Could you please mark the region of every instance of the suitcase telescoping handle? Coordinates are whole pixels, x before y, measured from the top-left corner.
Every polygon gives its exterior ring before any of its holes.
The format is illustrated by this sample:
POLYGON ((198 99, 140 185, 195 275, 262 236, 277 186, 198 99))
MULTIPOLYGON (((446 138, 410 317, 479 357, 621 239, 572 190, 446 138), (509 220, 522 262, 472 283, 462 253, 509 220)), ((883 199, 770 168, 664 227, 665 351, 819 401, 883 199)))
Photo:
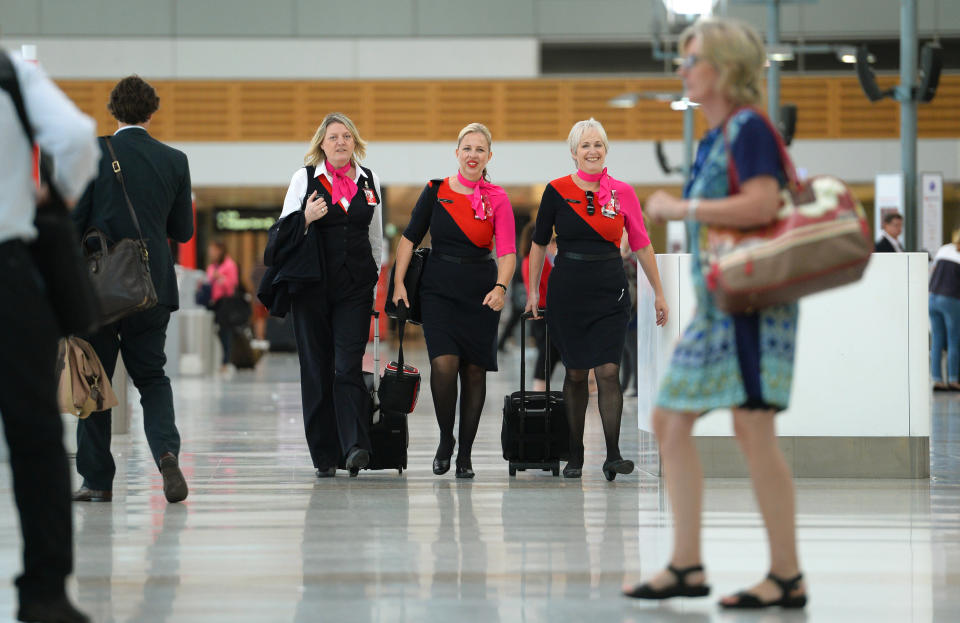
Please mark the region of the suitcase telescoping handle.
POLYGON ((379 320, 380 312, 375 309, 372 312, 374 328, 374 374, 373 378, 374 388, 374 396, 379 388, 380 372, 380 345, 379 320))
MULTIPOLYGON (((521 368, 520 372, 521 376, 521 383, 520 410, 522 415, 525 415, 526 410, 525 391, 525 347, 526 343, 525 334, 525 324, 528 319, 533 319, 532 313, 526 311, 521 314, 521 368)), ((551 409, 549 397, 550 393, 550 344, 549 331, 545 331, 545 349, 546 353, 545 362, 545 397, 546 401, 545 406, 547 413, 550 413, 551 409)), ((539 319, 545 321, 546 308, 538 308, 539 319)))
POLYGON ((398 302, 397 309, 398 333, 399 342, 398 359, 398 373, 402 375, 405 369, 403 350, 403 344, 405 324, 409 318, 410 310, 402 300, 398 302))

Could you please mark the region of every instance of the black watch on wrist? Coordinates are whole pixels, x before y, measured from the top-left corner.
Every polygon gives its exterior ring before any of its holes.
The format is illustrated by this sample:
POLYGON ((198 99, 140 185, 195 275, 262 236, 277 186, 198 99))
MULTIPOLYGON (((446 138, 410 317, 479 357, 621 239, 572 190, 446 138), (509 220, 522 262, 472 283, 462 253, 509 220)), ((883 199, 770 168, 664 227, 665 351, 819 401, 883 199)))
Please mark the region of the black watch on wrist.
POLYGON ((495 287, 501 287, 503 290, 505 294, 507 290, 507 287, 503 284, 498 282, 498 283, 495 284, 495 287))

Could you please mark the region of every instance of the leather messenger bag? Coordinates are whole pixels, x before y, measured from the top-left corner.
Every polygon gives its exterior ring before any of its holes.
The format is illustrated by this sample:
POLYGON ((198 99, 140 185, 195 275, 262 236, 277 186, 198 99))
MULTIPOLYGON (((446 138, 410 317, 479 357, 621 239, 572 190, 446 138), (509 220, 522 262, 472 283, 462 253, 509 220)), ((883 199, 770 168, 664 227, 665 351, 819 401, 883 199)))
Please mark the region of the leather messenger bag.
POLYGON ((137 217, 126 189, 121 169, 109 137, 104 137, 112 159, 112 168, 120 184, 127 207, 138 234, 138 238, 124 238, 112 246, 108 246, 106 236, 98 229, 92 228, 85 233, 82 243, 91 277, 100 303, 103 324, 110 324, 134 313, 148 309, 156 305, 158 300, 150 270, 148 249, 137 217), (93 248, 89 243, 95 239, 99 242, 93 248))

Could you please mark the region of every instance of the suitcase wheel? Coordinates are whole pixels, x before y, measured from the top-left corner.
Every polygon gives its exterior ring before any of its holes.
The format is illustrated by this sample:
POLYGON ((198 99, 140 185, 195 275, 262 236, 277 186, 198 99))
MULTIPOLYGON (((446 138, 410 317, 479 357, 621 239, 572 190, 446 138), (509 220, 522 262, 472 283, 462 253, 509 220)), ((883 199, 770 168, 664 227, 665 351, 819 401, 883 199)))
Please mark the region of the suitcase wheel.
POLYGON ((513 465, 510 465, 509 468, 509 475, 512 476, 516 476, 517 470, 513 465))
POLYGON ((398 468, 398 475, 402 475, 403 473, 403 468, 398 468))

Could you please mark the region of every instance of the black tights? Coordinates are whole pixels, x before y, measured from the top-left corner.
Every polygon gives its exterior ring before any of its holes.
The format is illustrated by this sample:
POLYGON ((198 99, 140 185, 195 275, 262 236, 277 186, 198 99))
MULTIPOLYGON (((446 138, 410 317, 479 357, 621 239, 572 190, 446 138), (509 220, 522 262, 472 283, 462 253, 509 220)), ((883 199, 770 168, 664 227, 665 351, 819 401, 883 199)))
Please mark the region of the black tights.
POLYGON ((456 464, 461 467, 472 467, 471 458, 472 447, 478 428, 486 391, 486 369, 462 360, 457 355, 442 355, 431 360, 431 375, 430 380, 436 415, 440 431, 440 442, 437 452, 437 457, 446 458, 451 456, 456 442, 453 433, 456 416, 457 392, 457 381, 459 376, 460 384, 460 412, 459 445, 456 464))
MULTIPOLYGON (((606 444, 607 460, 616 460, 622 458, 619 449, 619 439, 623 400, 619 377, 619 365, 611 363, 607 363, 594 368, 598 389, 598 403, 606 444)), ((584 454, 583 441, 585 417, 588 400, 588 370, 567 369, 563 389, 568 412, 570 428, 570 465, 582 467, 584 454)))

